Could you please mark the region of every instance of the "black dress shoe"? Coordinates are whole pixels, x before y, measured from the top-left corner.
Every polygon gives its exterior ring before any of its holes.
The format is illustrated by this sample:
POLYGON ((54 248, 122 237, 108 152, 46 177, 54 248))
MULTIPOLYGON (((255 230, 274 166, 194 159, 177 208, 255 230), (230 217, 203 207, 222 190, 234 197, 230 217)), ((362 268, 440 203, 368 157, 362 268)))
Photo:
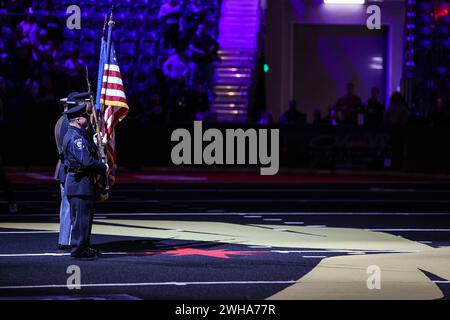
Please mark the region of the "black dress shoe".
POLYGON ((100 251, 96 249, 91 247, 88 247, 85 249, 92 253, 96 254, 97 256, 101 254, 101 253, 100 251))
POLYGON ((86 260, 94 260, 98 258, 98 255, 91 251, 86 248, 77 252, 73 252, 71 253, 71 257, 75 259, 86 260))
POLYGON ((58 246, 58 250, 61 251, 66 252, 70 252, 72 248, 72 246, 68 245, 63 245, 59 244, 58 246))

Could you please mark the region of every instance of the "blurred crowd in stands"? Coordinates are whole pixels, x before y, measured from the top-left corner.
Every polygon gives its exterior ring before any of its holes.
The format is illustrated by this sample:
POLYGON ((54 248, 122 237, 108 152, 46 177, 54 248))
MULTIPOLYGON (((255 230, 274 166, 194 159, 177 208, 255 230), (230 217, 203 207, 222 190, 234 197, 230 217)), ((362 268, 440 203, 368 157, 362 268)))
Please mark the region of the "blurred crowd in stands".
MULTIPOLYGON (((220 0, 139 0, 131 1, 116 1, 116 23, 114 39, 130 108, 129 119, 145 123, 172 120, 192 120, 197 112, 208 111, 210 101, 214 98, 212 89, 213 77, 213 63, 218 60, 218 45, 216 41, 220 8, 220 0)), ((53 121, 58 118, 61 111, 58 101, 70 92, 86 90, 86 65, 90 72, 91 82, 95 87, 101 34, 104 17, 111 7, 112 1, 99 2, 94 0, 60 1, 13 0, 0 2, 0 118, 13 123, 26 119, 46 119, 53 121), (67 30, 66 25, 66 10, 69 4, 78 4, 81 9, 81 30, 67 30)))
MULTIPOLYGON (((213 98, 214 64, 219 61, 217 37, 221 0, 133 0, 116 1, 116 12, 115 43, 130 108, 128 120, 145 124, 172 121, 191 121, 199 114, 207 112, 213 98)), ((104 17, 111 7, 112 1, 79 0, 82 11, 82 30, 69 30, 66 26, 67 6, 74 1, 58 0, 0 0, 0 118, 14 123, 24 120, 46 119, 53 121, 58 118, 61 111, 58 101, 70 92, 86 90, 85 67, 90 68, 91 82, 95 87, 101 33, 104 17)), ((380 99, 380 89, 374 88, 366 103, 355 92, 355 86, 349 82, 346 94, 328 109, 328 114, 323 115, 318 108, 309 123, 335 125, 402 125, 418 123, 439 125, 450 124, 450 116, 448 96, 441 95, 433 97, 431 112, 419 117, 414 114, 401 94, 397 92, 392 95, 387 106, 380 99)), ((298 109, 296 101, 292 101, 288 110, 278 119, 280 124, 306 124, 307 116, 298 109)), ((269 124, 275 122, 270 114, 262 113, 259 119, 259 124, 269 124)))
POLYGON ((57 101, 59 97, 66 95, 71 81, 78 61, 71 58, 62 59, 58 48, 62 40, 62 25, 50 14, 46 20, 37 19, 34 14, 34 9, 27 7, 26 1, 7 1, 8 17, 3 11, 1 20, 0 57, 0 98, 3 110, 2 116, 11 121, 22 119, 34 119, 44 117, 54 118, 59 112, 57 101))
POLYGON ((164 62, 163 71, 169 82, 169 89, 167 97, 167 118, 177 120, 190 119, 195 113, 208 111, 210 102, 214 99, 213 88, 213 77, 214 71, 213 62, 218 61, 218 44, 212 36, 208 34, 205 22, 206 9, 199 0, 191 0, 183 13, 180 5, 177 0, 168 0, 161 7, 159 14, 160 23, 163 27, 163 34, 164 48, 176 51, 164 62))
MULTIPOLYGON (((380 89, 375 87, 371 89, 371 95, 365 103, 359 96, 355 94, 355 85, 348 82, 346 94, 338 99, 333 106, 328 108, 328 114, 324 116, 319 109, 315 109, 313 115, 312 124, 317 125, 328 125, 335 126, 339 125, 396 126, 403 126, 409 124, 429 124, 438 126, 443 125, 450 125, 450 108, 448 98, 443 95, 439 95, 433 98, 431 112, 426 116, 416 116, 409 108, 407 102, 400 92, 394 92, 390 98, 389 104, 386 107, 384 102, 380 100, 380 89)), ((299 110, 296 101, 291 101, 288 110, 279 117, 279 124, 292 125, 304 125, 307 121, 307 114, 299 110)), ((262 117, 263 124, 267 122, 267 115, 262 117)))

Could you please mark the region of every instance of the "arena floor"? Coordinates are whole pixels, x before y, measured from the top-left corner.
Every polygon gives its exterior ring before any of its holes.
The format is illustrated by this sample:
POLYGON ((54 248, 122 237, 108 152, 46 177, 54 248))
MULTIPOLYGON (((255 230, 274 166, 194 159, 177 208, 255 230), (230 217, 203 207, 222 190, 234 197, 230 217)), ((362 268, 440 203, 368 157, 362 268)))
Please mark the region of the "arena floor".
MULTIPOLYGON (((57 251, 58 209, 57 187, 46 174, 14 176, 20 214, 0 213, 0 299, 88 299, 129 300, 140 299, 225 300, 382 299, 450 299, 450 185, 444 180, 419 179, 406 181, 369 177, 350 179, 323 176, 317 177, 293 175, 288 180, 259 183, 225 175, 214 180, 207 174, 191 174, 184 176, 141 174, 141 183, 134 183, 124 178, 114 189, 110 200, 97 206, 92 242, 104 254, 96 261, 79 261, 57 251), (68 266, 79 265, 81 272, 81 290, 67 288, 68 266), (379 270, 380 288, 367 288, 374 266, 379 270)), ((6 203, 0 202, 3 213, 6 203)))

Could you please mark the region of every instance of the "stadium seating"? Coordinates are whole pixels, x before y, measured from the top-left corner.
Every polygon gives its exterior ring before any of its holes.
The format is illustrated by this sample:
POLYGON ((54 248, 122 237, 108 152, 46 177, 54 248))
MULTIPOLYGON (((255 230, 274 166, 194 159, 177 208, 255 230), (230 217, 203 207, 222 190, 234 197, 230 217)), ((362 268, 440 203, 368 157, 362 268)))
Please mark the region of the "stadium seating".
MULTIPOLYGON (((79 56, 88 67, 91 80, 94 86, 97 75, 100 40, 106 16, 110 11, 114 2, 114 18, 115 22, 113 38, 124 82, 132 87, 130 93, 129 102, 131 106, 139 101, 133 101, 133 97, 145 97, 153 94, 156 89, 147 86, 147 82, 143 81, 147 72, 154 72, 158 69, 172 52, 161 48, 160 41, 161 34, 158 13, 163 0, 104 0, 100 1, 92 0, 50 0, 46 1, 32 1, 39 4, 39 10, 34 13, 37 21, 44 25, 50 11, 58 18, 60 25, 64 26, 62 31, 63 39, 59 47, 59 52, 62 64, 71 55, 74 49, 79 50, 79 56), (66 27, 67 7, 74 4, 79 6, 81 10, 81 30, 70 30, 66 27)), ((216 0, 203 0, 204 4, 212 8, 206 22, 210 28, 209 33, 216 37, 218 30, 218 21, 221 3, 216 0)), ((2 19, 2 36, 8 33, 8 28, 3 28, 4 19, 2 19)), ((10 30, 14 30, 15 25, 10 25, 10 30)), ((3 14, 8 14, 4 9, 3 14)))

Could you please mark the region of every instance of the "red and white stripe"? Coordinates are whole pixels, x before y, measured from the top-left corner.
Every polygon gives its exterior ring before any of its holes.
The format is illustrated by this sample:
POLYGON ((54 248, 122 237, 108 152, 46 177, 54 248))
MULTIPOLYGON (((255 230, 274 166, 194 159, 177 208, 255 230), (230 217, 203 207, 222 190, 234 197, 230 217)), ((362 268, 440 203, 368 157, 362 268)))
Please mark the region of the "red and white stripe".
MULTIPOLYGON (((111 168, 117 168, 116 159, 115 138, 114 127, 127 116, 129 108, 127 102, 119 66, 116 64, 105 64, 104 71, 101 94, 100 103, 105 106, 103 116, 104 125, 103 132, 107 138, 107 153, 111 168)), ((113 53, 113 60, 115 60, 115 53, 113 53)))

